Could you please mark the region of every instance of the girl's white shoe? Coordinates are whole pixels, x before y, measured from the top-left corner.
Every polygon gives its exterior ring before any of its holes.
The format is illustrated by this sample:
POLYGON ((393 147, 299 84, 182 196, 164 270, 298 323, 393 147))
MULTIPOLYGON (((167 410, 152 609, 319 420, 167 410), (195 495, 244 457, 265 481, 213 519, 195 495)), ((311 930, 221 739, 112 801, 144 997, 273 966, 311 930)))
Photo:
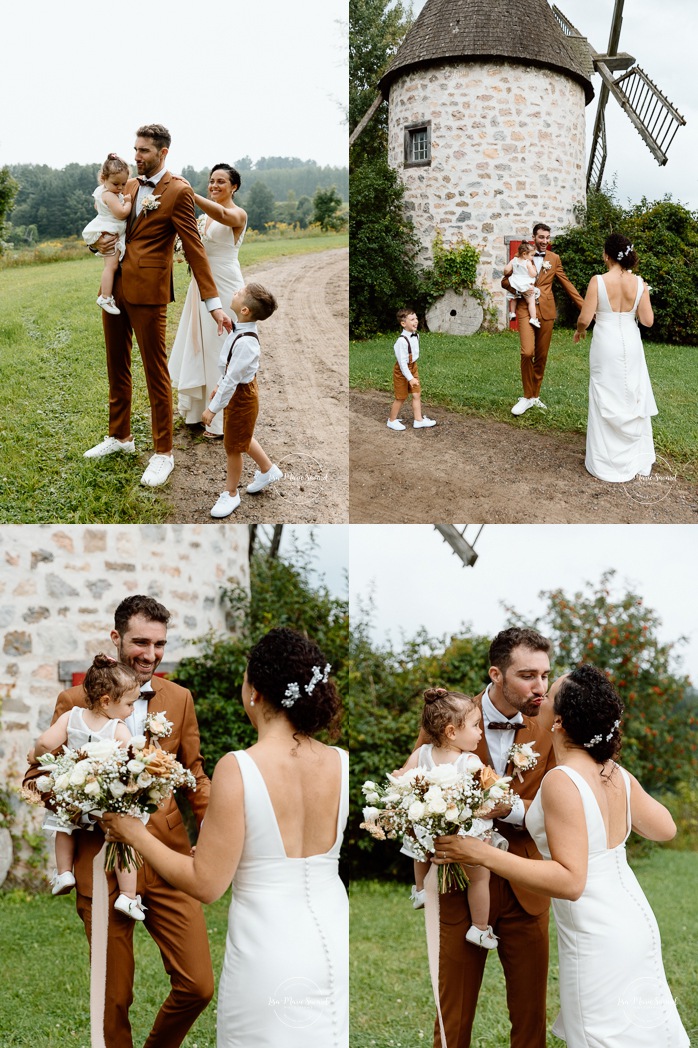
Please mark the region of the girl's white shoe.
POLYGON ((142 921, 145 919, 145 908, 142 904, 140 895, 136 895, 133 899, 121 892, 114 904, 114 908, 133 920, 142 921))
POLYGON ((107 312, 115 315, 119 315, 121 311, 116 305, 113 296, 106 297, 106 296, 99 295, 96 301, 101 308, 107 312))
POLYGON ((411 894, 410 896, 414 909, 424 908, 425 900, 425 889, 418 890, 414 884, 411 889, 411 894))
POLYGON ((491 925, 484 930, 472 925, 465 936, 466 940, 476 945, 489 950, 498 948, 498 938, 494 935, 491 925))
POLYGON ((76 882, 73 874, 70 870, 59 875, 56 870, 53 875, 51 880, 52 888, 52 895, 61 895, 69 893, 75 886, 76 882))

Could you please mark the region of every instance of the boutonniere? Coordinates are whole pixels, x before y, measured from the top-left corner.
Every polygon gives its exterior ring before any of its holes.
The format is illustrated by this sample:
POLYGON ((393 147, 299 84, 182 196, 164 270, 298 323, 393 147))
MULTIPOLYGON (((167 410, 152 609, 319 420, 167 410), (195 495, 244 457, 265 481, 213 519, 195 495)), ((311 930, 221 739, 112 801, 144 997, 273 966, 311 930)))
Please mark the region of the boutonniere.
POLYGON ((539 755, 532 747, 532 743, 526 743, 518 744, 514 743, 511 748, 508 754, 507 761, 513 764, 516 777, 522 782, 523 780, 522 772, 530 770, 536 766, 539 755))
POLYGON ((166 719, 166 711, 151 713, 146 717, 145 725, 145 729, 149 732, 154 743, 159 746, 159 739, 172 735, 173 723, 166 719))
POLYGON ((543 260, 541 268, 544 270, 550 270, 552 267, 550 262, 546 260, 543 260))
POLYGON ((154 211, 159 207, 161 202, 158 196, 149 193, 141 202, 141 211, 154 211))

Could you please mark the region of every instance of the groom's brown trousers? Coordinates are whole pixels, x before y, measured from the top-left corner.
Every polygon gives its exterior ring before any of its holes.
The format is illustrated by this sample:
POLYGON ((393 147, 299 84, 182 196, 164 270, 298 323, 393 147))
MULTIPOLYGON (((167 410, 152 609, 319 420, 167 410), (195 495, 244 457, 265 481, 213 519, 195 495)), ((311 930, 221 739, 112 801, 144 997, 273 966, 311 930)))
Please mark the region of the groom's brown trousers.
MULTIPOLYGON (((506 978, 508 1011, 511 1022, 511 1048, 546 1048, 546 992, 549 948, 548 929, 549 910, 533 916, 524 911, 508 882, 493 874, 490 878, 490 923, 499 939, 498 954, 506 978)), ((440 944, 439 981, 441 1009, 448 1048, 469 1048, 473 1023, 485 964, 490 952, 465 940, 465 934, 472 924, 465 891, 440 895, 440 944)), ((434 1048, 442 1048, 438 1019, 435 1025, 434 1048)))
POLYGON ((554 319, 544 320, 538 315, 541 329, 537 329, 529 323, 528 307, 523 299, 517 302, 516 312, 519 330, 521 357, 520 358, 523 396, 530 399, 539 397, 554 327, 554 319))

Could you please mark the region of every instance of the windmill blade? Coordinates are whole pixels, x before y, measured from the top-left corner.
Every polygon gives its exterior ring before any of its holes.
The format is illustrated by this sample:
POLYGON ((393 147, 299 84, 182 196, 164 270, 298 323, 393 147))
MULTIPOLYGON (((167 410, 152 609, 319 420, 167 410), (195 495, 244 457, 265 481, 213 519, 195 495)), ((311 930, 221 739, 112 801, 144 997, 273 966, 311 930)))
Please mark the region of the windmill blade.
POLYGON ((604 109, 598 109, 597 114, 586 180, 587 188, 593 186, 597 191, 601 189, 604 170, 607 158, 607 152, 606 131, 604 109))
POLYGON ((468 525, 464 525, 461 532, 456 525, 434 525, 435 529, 440 533, 442 537, 451 547, 456 554, 461 560, 465 566, 473 566, 478 558, 478 554, 475 551, 474 546, 484 526, 482 524, 472 544, 465 539, 465 533, 468 525))
POLYGON ((595 66, 606 86, 631 121, 660 166, 664 166, 668 161, 667 152, 679 127, 686 125, 686 120, 640 67, 636 65, 614 80, 610 71, 602 61, 595 66))

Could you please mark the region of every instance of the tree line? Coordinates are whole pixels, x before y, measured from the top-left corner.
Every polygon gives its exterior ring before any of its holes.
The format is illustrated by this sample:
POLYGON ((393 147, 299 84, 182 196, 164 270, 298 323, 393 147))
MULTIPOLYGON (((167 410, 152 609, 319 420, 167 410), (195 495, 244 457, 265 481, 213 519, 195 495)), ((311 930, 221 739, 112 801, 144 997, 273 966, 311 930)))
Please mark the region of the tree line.
MULTIPOLYGON (((61 169, 31 164, 9 165, 3 169, 4 177, 17 187, 14 193, 0 194, 0 205, 5 203, 5 219, 9 224, 3 231, 3 238, 14 246, 80 235, 83 228, 94 216, 93 190, 97 184, 100 164, 90 165, 70 164, 61 169)), ((242 176, 242 187, 235 200, 246 209, 250 199, 252 208, 250 228, 263 229, 266 222, 279 221, 304 228, 313 219, 315 194, 320 190, 326 192, 334 188, 334 195, 340 203, 348 200, 348 169, 319 165, 313 161, 290 157, 264 157, 254 162, 247 156, 232 163, 242 176)), ((205 195, 210 168, 198 170, 188 165, 182 172, 198 194, 205 195)), ((0 206, 0 224, 4 209, 0 206)))

